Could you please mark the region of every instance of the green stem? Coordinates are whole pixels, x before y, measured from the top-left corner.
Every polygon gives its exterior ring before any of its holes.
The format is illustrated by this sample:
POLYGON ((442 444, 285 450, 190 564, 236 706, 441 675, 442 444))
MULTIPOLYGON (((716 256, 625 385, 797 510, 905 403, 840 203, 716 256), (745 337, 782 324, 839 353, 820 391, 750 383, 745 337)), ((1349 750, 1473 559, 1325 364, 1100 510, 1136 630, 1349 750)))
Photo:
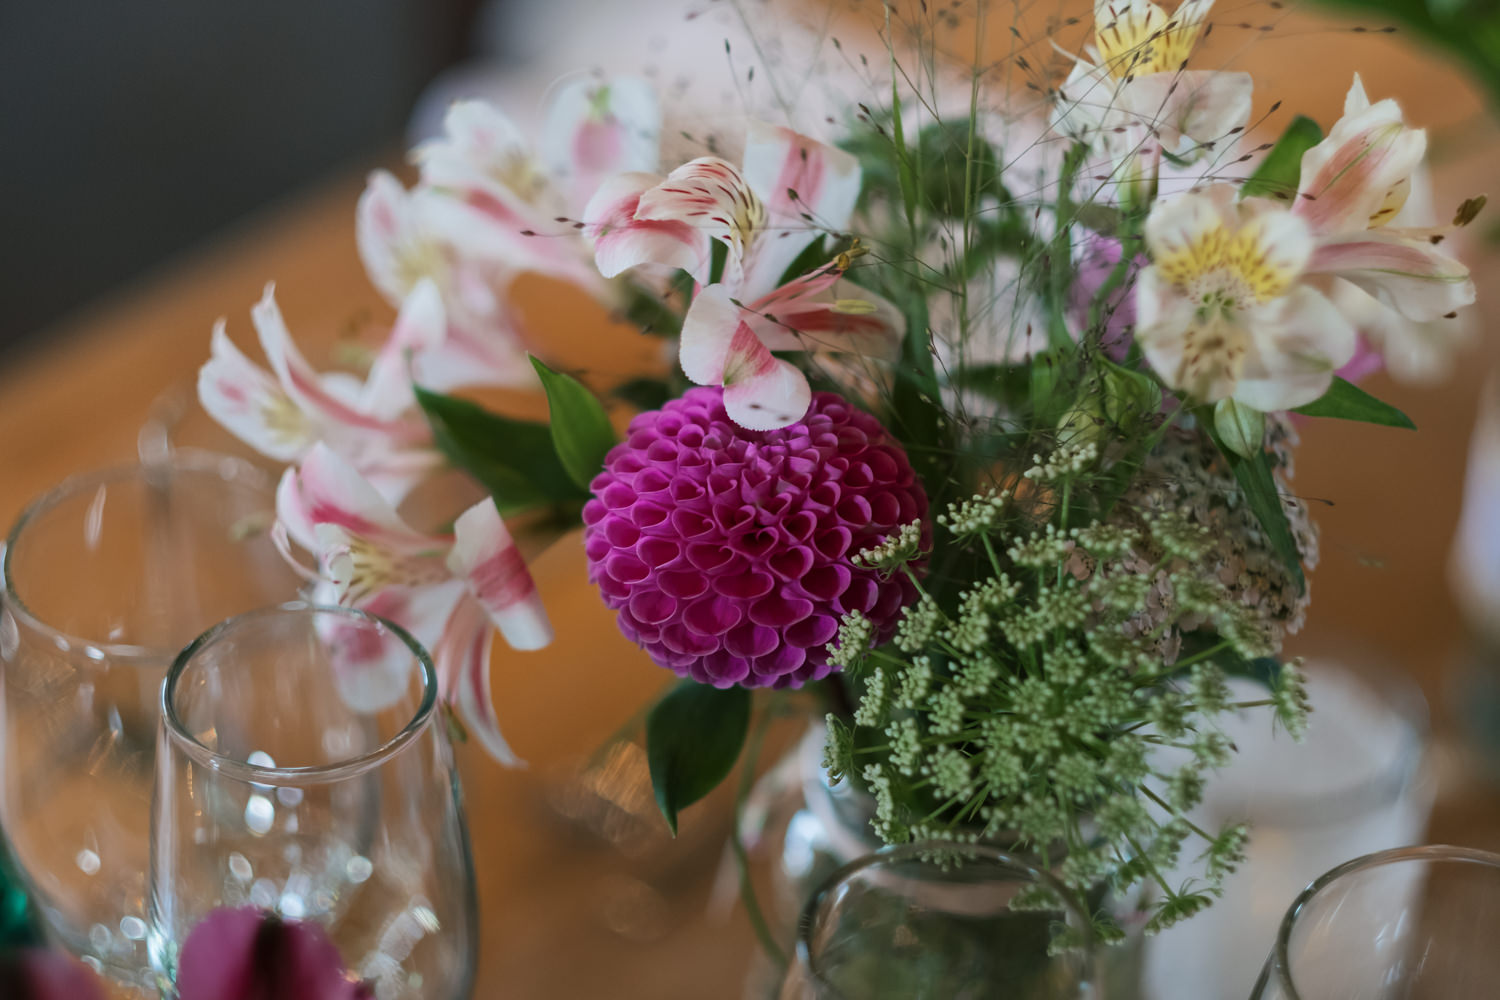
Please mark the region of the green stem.
POLYGON ((761 946, 780 970, 787 968, 787 956, 777 942, 760 907, 750 874, 748 853, 741 835, 741 818, 745 802, 754 784, 759 755, 771 716, 770 712, 763 712, 747 743, 735 803, 731 843, 738 871, 741 898, 753 929, 761 946))

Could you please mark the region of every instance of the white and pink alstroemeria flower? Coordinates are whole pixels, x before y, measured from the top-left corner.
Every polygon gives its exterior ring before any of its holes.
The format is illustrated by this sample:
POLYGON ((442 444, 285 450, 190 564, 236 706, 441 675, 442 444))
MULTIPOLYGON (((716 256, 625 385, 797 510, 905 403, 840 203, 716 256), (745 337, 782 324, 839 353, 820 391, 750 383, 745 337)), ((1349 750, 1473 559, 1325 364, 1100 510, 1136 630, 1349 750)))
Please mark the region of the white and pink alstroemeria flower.
MULTIPOLYGON (((317 557, 322 591, 340 602, 396 622, 432 652, 444 701, 455 707, 466 726, 500 762, 519 763, 502 735, 492 701, 489 676, 491 642, 496 628, 514 650, 533 650, 546 646, 554 635, 529 570, 490 498, 472 506, 455 521, 452 535, 434 535, 413 530, 361 475, 334 451, 317 444, 297 468, 288 469, 277 491, 278 540, 293 540, 317 557)), ((405 689, 405 678, 392 676, 393 664, 406 662, 391 649, 371 648, 368 643, 341 644, 332 636, 341 690, 352 701, 369 709, 405 689)))
POLYGON ((424 208, 433 227, 441 231, 461 256, 494 264, 510 274, 531 270, 572 282, 606 301, 611 293, 589 261, 588 247, 579 239, 578 222, 582 209, 604 178, 623 172, 657 169, 661 113, 650 86, 633 79, 596 80, 584 78, 564 84, 554 92, 543 128, 540 158, 513 123, 494 106, 478 101, 456 101, 444 119, 445 135, 420 146, 413 154, 421 169, 420 189, 440 196, 424 208))
POLYGON ((1329 388, 1335 371, 1351 360, 1358 342, 1354 328, 1320 291, 1303 281, 1315 244, 1305 222, 1274 201, 1256 198, 1237 200, 1238 188, 1225 183, 1158 202, 1147 219, 1144 236, 1151 262, 1141 273, 1136 286, 1136 339, 1152 367, 1174 388, 1199 404, 1229 398, 1260 411, 1284 410, 1313 402, 1329 388))
POLYGON ((750 122, 742 169, 718 157, 702 157, 679 167, 664 179, 638 173, 618 176, 603 184, 585 212, 586 232, 594 240, 596 264, 607 278, 637 267, 684 270, 700 285, 683 323, 680 358, 685 375, 698 384, 724 386, 728 415, 748 429, 767 430, 792 424, 806 412, 811 390, 803 371, 771 354, 777 350, 847 353, 885 359, 898 349, 904 322, 899 312, 881 297, 843 280, 840 268, 827 264, 781 284, 786 271, 806 248, 824 233, 838 233, 848 225, 860 190, 861 174, 856 158, 780 126, 750 122), (726 247, 723 273, 710 285, 713 240, 726 247))
MULTIPOLYGON (((1426 131, 1408 127, 1395 100, 1387 99, 1371 104, 1357 74, 1346 99, 1344 114, 1324 140, 1304 153, 1294 213, 1307 223, 1316 243, 1307 271, 1331 275, 1357 286, 1366 296, 1341 291, 1336 298, 1349 303, 1363 330, 1396 357, 1429 355, 1464 339, 1453 314, 1476 300, 1475 288, 1467 267, 1443 249, 1444 238, 1457 227, 1407 226, 1414 179, 1426 153, 1426 131)), ((1403 370, 1399 360, 1392 370, 1403 370)))
POLYGON ((1075 66, 1057 95, 1051 121, 1056 131, 1093 145, 1128 172, 1139 170, 1141 157, 1154 166, 1163 150, 1180 159, 1192 160, 1239 134, 1246 127, 1251 109, 1252 80, 1249 73, 1184 69, 1203 32, 1214 0, 1185 0, 1170 14, 1150 0, 1095 0, 1095 45, 1086 50, 1089 58, 1074 57, 1075 66))
MULTIPOLYGON (((214 327, 209 361, 200 369, 197 386, 200 403, 215 420, 251 447, 270 458, 285 462, 296 462, 321 442, 339 453, 394 502, 399 502, 412 486, 443 464, 425 421, 410 408, 414 402, 409 380, 393 351, 387 350, 364 382, 349 374, 318 374, 298 350, 274 297, 274 286, 268 285, 260 302, 252 309, 252 319, 271 371, 254 364, 228 337, 224 319, 214 327)), ((424 284, 411 296, 394 324, 389 343, 411 345, 410 357, 421 357, 421 346, 442 339, 442 313, 434 290, 424 284)))

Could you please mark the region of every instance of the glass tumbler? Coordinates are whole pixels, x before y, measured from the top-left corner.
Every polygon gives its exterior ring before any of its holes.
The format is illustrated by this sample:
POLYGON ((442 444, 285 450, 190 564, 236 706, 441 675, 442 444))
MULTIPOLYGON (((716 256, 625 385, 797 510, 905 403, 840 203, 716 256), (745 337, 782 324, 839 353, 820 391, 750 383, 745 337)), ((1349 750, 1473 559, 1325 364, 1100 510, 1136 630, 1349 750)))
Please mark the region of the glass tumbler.
POLYGON ((1000 996, 1012 1000, 1101 1000, 1103 995, 1094 979, 1088 920, 1048 874, 987 845, 926 844, 886 848, 836 870, 809 901, 800 920, 795 953, 780 1000, 975 1000, 1000 996), (1054 909, 1012 908, 1019 893, 1039 889, 1050 890, 1054 909), (1050 956, 1054 935, 1065 928, 1076 934, 1081 946, 1050 956))
POLYGON ((1500 921, 1500 856, 1462 847, 1430 846, 1383 851, 1345 863, 1322 876, 1299 895, 1282 921, 1274 946, 1251 996, 1252 1000, 1456 1000, 1494 996, 1500 979, 1500 950, 1494 947, 1495 928, 1500 921))
POLYGON ((162 683, 173 658, 195 635, 227 616, 294 597, 300 584, 267 535, 275 513, 273 482, 237 459, 186 451, 165 462, 124 467, 70 479, 31 505, 16 523, 4 547, 0 623, 0 825, 37 913, 54 941, 127 984, 147 974, 145 904, 151 786, 162 683))
POLYGON ((209 630, 178 657, 166 680, 152 831, 149 915, 151 958, 169 996, 180 947, 194 927, 217 908, 256 906, 288 919, 322 923, 352 974, 373 984, 377 1000, 456 1000, 469 996, 476 960, 477 911, 469 847, 452 753, 436 712, 437 680, 429 655, 401 629, 354 609, 292 603, 236 617, 209 630), (352 697, 338 679, 340 656, 356 648, 361 656, 378 655, 397 684, 379 699, 352 697))

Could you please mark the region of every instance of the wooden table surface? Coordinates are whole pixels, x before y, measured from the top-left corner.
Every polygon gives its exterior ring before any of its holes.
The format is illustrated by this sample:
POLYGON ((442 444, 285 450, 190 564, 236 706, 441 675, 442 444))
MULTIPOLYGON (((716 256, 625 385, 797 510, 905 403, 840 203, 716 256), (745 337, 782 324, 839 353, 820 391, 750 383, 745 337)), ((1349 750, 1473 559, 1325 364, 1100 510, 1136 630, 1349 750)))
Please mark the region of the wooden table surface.
MULTIPOLYGON (((609 841, 566 819, 573 763, 591 751, 661 684, 666 676, 621 638, 584 579, 576 534, 545 553, 532 566, 559 633, 552 648, 533 654, 498 653, 494 665, 497 704, 511 741, 532 765, 525 771, 503 771, 472 747, 460 750, 484 916, 478 997, 736 997, 750 951, 748 930, 739 910, 709 907, 709 886, 721 860, 726 808, 721 801, 689 813, 676 845, 658 835, 609 841)), ((11 523, 27 501, 71 473, 132 459, 138 430, 163 392, 186 390, 207 355, 210 325, 225 314, 239 343, 252 343, 247 310, 272 278, 289 325, 314 359, 324 358, 336 339, 390 312, 368 285, 355 251, 352 213, 364 179, 363 168, 271 209, 39 338, 28 351, 0 358, 0 523, 11 523)), ((1467 444, 1482 381, 1500 356, 1500 339, 1485 333, 1500 316, 1500 256, 1476 239, 1468 248, 1482 297, 1476 315, 1479 341, 1447 383, 1423 389, 1374 378, 1368 388, 1404 408, 1421 428, 1419 434, 1323 420, 1305 429, 1295 487, 1320 504, 1324 560, 1312 577, 1315 598, 1309 626, 1297 643, 1350 651, 1373 649, 1418 680, 1434 707, 1440 794, 1428 839, 1500 849, 1500 796, 1477 775, 1444 706, 1468 643, 1445 579, 1445 562, 1458 510, 1467 444)), ((1215 50, 1260 72, 1257 113, 1276 97, 1331 123, 1353 69, 1361 69, 1371 96, 1400 96, 1410 120, 1432 125, 1438 205, 1445 207, 1495 181, 1500 135, 1456 73, 1392 37, 1356 36, 1299 14, 1252 48, 1230 28, 1215 32, 1215 50)), ((532 281, 521 295, 528 317, 554 333, 563 365, 597 371, 659 363, 656 343, 615 327, 555 287, 532 281)), ((641 774, 640 759, 617 760, 616 777, 641 774)), ((539 413, 537 400, 517 399, 516 406, 539 413)), ((650 802, 624 803, 649 815, 650 802)))

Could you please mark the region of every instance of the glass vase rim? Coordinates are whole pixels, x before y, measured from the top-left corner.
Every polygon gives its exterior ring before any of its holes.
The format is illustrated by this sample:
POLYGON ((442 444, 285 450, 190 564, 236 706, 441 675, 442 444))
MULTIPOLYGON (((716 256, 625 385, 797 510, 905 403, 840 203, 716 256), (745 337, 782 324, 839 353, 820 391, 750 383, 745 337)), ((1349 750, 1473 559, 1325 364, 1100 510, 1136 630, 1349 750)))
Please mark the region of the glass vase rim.
POLYGON ((994 862, 1054 891, 1060 902, 1059 909, 1077 918, 1086 937, 1084 947, 1093 947, 1092 921, 1070 901, 1066 889, 1056 877, 1020 856, 990 844, 927 840, 886 846, 841 865, 820 882, 801 910, 796 928, 795 959, 800 962, 813 984, 823 989, 836 990, 836 986, 825 979, 814 961, 809 941, 817 908, 832 889, 859 872, 896 862, 924 859, 924 855, 939 851, 962 852, 973 858, 994 862))
POLYGON ((431 724, 437 702, 438 678, 430 654, 410 633, 395 623, 357 608, 298 600, 249 611, 220 621, 196 638, 175 657, 161 689, 162 724, 170 739, 199 764, 236 780, 272 786, 295 786, 325 784, 366 773, 400 753, 431 724), (177 712, 173 696, 179 680, 197 654, 229 632, 255 620, 292 613, 314 616, 328 614, 359 620, 385 630, 396 637, 413 656, 420 669, 423 686, 422 698, 403 727, 380 745, 364 753, 331 763, 291 767, 258 765, 217 751, 201 743, 188 729, 177 712))
POLYGON ((1437 844, 1401 847, 1374 852, 1347 861, 1322 874, 1300 892, 1286 912, 1279 925, 1269 964, 1277 986, 1286 993, 1287 1000, 1307 1000, 1295 985, 1291 975, 1290 944, 1291 935, 1304 908, 1330 886, 1351 874, 1406 862, 1449 862, 1461 864, 1478 864, 1500 871, 1500 855, 1479 849, 1452 845, 1437 844))
POLYGON ((119 665, 136 661, 156 663, 176 657, 178 649, 129 643, 103 642, 79 636, 43 620, 22 598, 13 578, 12 557, 26 528, 70 498, 104 486, 138 480, 151 470, 168 470, 173 474, 203 475, 227 483, 240 483, 265 488, 270 499, 272 485, 267 475, 243 458, 201 449, 179 449, 161 460, 122 462, 69 475, 28 502, 0 542, 0 602, 16 621, 47 639, 61 652, 81 652, 89 663, 119 665))

